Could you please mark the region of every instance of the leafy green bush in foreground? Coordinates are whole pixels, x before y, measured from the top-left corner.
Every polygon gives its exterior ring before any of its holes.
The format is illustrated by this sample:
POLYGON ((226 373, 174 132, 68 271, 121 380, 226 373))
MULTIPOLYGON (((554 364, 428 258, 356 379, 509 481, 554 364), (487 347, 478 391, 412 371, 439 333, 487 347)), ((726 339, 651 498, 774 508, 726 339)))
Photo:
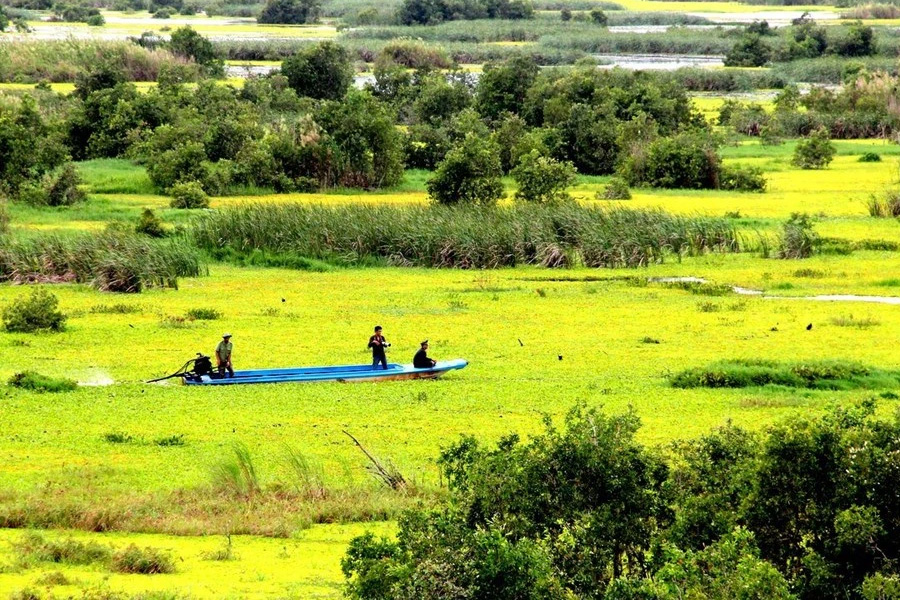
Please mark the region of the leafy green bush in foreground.
POLYGON ((44 330, 59 332, 65 329, 66 316, 58 310, 58 300, 55 295, 44 289, 35 289, 26 297, 19 297, 3 310, 3 321, 4 327, 8 332, 29 333, 44 330))
POLYGON ((900 461, 900 418, 875 419, 875 402, 868 401, 847 409, 836 408, 815 419, 795 419, 759 434, 728 425, 698 439, 675 444, 664 454, 636 442, 639 420, 631 413, 612 417, 580 406, 568 414, 563 428, 546 419, 544 431, 524 442, 513 433, 489 448, 468 435, 441 452, 439 463, 450 494, 440 506, 412 511, 400 519, 396 541, 365 535, 353 540, 342 563, 349 597, 355 600, 473 598, 553 600, 672 600, 688 598, 767 600, 891 598, 900 574, 900 498, 893 483, 900 461))

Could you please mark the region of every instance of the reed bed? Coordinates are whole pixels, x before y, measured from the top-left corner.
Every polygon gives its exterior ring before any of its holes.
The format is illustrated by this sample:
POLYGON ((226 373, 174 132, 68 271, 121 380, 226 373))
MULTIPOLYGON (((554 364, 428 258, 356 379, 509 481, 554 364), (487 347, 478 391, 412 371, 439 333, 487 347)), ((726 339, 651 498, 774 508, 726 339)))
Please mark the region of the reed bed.
POLYGON ((129 81, 156 81, 160 70, 166 65, 178 65, 187 70, 187 74, 194 73, 195 79, 199 79, 200 71, 196 66, 163 50, 149 50, 128 42, 66 39, 57 41, 22 41, 0 45, 0 82, 32 83, 45 81, 55 83, 74 82, 78 74, 97 64, 108 62, 122 67, 129 81))
POLYGON ((0 244, 0 281, 19 283, 54 283, 68 282, 87 283, 102 291, 137 293, 148 287, 177 287, 177 278, 201 275, 201 265, 198 251, 183 240, 177 239, 160 241, 115 231, 73 236, 48 235, 24 240, 3 240, 0 244))
POLYGON ((246 204, 203 215, 194 222, 189 232, 197 246, 217 256, 232 256, 262 252, 301 257, 343 265, 382 264, 442 268, 499 268, 525 264, 559 268, 579 263, 589 267, 635 267, 662 262, 667 256, 694 255, 712 251, 738 251, 737 232, 727 220, 719 218, 674 216, 659 210, 600 209, 571 203, 557 206, 467 207, 400 207, 359 205, 338 207, 302 204, 282 205, 246 204))

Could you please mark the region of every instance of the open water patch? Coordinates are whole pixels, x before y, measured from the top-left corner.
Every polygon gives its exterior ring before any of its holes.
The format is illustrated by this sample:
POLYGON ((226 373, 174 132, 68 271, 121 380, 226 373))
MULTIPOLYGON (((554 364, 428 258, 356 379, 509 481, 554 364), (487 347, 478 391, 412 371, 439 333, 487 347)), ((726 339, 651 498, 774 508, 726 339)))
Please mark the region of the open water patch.
MULTIPOLYGON (((807 296, 791 296, 767 295, 764 291, 736 286, 730 286, 737 295, 756 296, 768 300, 798 300, 832 302, 852 302, 875 303, 893 305, 900 305, 900 297, 894 296, 835 294, 831 294, 807 296)), ((649 281, 655 283, 680 283, 700 285, 713 285, 708 280, 699 277, 688 276, 684 277, 664 277, 650 278, 649 281)))

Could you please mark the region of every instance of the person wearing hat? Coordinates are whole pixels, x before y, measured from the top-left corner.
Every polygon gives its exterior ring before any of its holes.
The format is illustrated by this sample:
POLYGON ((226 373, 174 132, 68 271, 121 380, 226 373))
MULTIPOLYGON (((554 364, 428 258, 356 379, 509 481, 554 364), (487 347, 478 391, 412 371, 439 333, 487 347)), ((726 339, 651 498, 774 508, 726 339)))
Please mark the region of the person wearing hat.
POLYGON ((368 346, 372 351, 373 361, 372 366, 375 370, 380 363, 385 371, 388 367, 387 364, 385 348, 391 346, 389 344, 382 334, 382 327, 379 325, 374 328, 374 335, 371 336, 369 340, 368 346))
POLYGON ((216 347, 215 352, 219 374, 223 376, 227 369, 230 377, 234 377, 234 371, 231 360, 233 345, 231 341, 232 334, 226 332, 221 340, 216 347))
POLYGON ((428 369, 432 368, 436 365, 436 361, 427 356, 427 351, 429 347, 428 339, 421 342, 419 349, 414 356, 413 364, 414 368, 421 369, 428 369))

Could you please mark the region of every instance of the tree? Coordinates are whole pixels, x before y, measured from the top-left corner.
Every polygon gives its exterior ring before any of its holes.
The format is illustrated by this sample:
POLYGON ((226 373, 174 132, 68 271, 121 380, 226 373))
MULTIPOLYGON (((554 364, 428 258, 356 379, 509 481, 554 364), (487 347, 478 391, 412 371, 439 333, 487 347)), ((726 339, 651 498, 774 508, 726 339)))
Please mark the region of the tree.
POLYGON ((520 158, 518 165, 513 169, 512 174, 518 185, 518 189, 515 194, 516 199, 530 202, 547 203, 557 202, 570 199, 565 190, 575 183, 576 175, 576 170, 570 162, 563 162, 544 156, 538 150, 534 150, 520 158))
POLYGON ((304 24, 317 22, 321 11, 321 0, 268 0, 258 19, 258 23, 275 24, 304 24))
POLYGON ((353 81, 353 70, 349 55, 345 48, 333 42, 325 41, 307 49, 299 51, 283 61, 281 71, 287 78, 289 84, 299 95, 318 99, 337 100, 344 96, 353 81))
POLYGON ((724 60, 725 66, 736 67, 759 67, 765 65, 771 58, 771 48, 764 42, 759 34, 748 33, 744 35, 738 40, 727 54, 724 60))
POLYGON ((824 128, 819 128, 811 133, 806 139, 798 142, 791 161, 793 165, 803 169, 822 169, 827 167, 833 159, 836 149, 830 138, 828 131, 824 128))
POLYGON ((394 124, 395 116, 388 106, 366 91, 353 90, 340 101, 328 102, 323 108, 318 120, 338 150, 339 178, 342 185, 369 188, 392 186, 400 182, 403 176, 403 137, 394 124))
POLYGON ((210 76, 219 76, 224 75, 224 63, 218 56, 214 46, 211 42, 189 26, 174 29, 168 44, 169 50, 177 56, 192 60, 203 67, 210 76))
POLYGON ((0 32, 5 31, 6 27, 8 27, 10 22, 8 17, 4 11, 2 6, 0 6, 0 32))
POLYGON ((448 153, 437 169, 434 175, 426 184, 429 194, 433 200, 441 204, 454 204, 459 203, 491 205, 503 196, 502 174, 499 156, 499 150, 492 139, 468 134, 460 144, 448 153))
POLYGON ((517 56, 502 63, 489 63, 485 65, 476 90, 476 107, 479 113, 487 119, 496 120, 505 112, 519 114, 524 106, 526 94, 536 79, 539 69, 537 65, 530 56, 517 56))

